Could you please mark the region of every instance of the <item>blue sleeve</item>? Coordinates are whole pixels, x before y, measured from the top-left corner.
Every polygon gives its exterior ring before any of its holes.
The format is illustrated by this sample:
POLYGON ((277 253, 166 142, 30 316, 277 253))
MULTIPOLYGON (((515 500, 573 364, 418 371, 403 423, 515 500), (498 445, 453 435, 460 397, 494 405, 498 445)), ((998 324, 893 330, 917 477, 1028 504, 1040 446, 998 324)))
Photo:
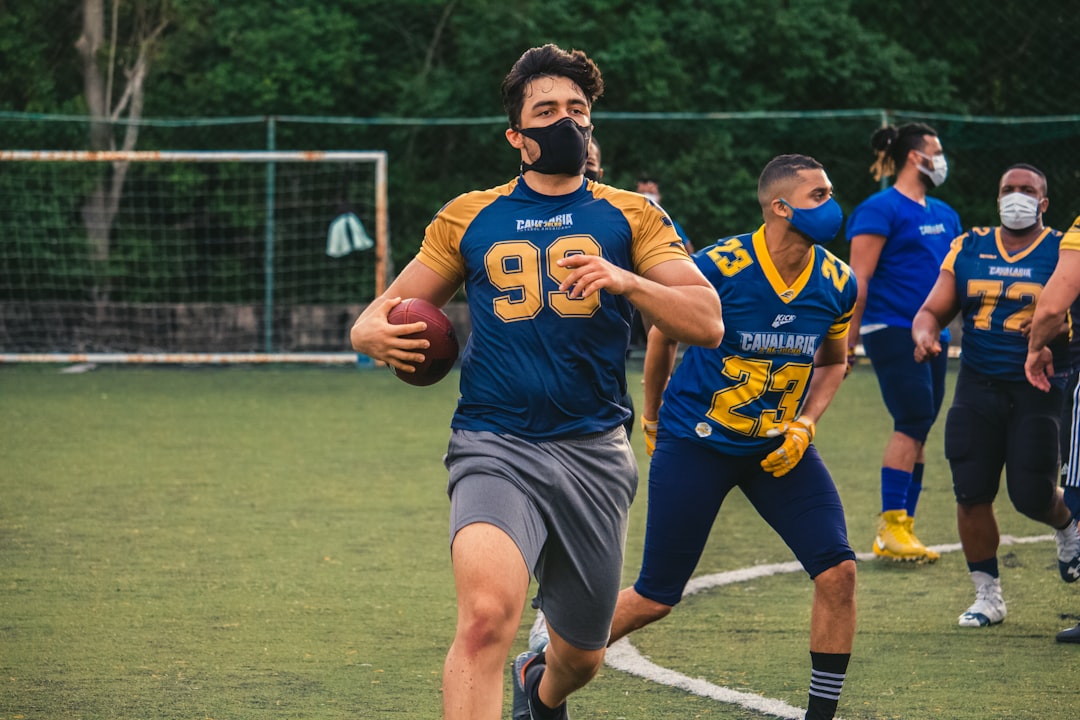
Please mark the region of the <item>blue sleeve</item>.
POLYGON ((881 204, 869 204, 864 202, 854 210, 848 220, 846 231, 846 239, 850 242, 854 236, 862 234, 875 234, 888 238, 891 228, 892 214, 881 204))
POLYGON ((672 223, 675 230, 679 237, 683 240, 684 244, 692 244, 692 242, 683 229, 679 223, 672 219, 672 223))
POLYGON ((718 288, 723 279, 723 277, 716 264, 707 254, 708 247, 692 253, 691 258, 698 268, 714 288, 718 288))

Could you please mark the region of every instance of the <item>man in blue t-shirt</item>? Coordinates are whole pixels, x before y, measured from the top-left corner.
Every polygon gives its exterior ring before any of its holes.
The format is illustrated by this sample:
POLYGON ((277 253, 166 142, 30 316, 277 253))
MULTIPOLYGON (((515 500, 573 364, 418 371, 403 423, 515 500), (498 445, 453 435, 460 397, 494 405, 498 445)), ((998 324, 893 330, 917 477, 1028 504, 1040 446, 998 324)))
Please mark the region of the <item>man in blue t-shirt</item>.
POLYGON ((940 139, 931 127, 915 123, 878 129, 870 142, 878 157, 872 169, 876 180, 896 174, 894 185, 869 197, 852 212, 845 231, 850 244, 850 264, 858 281, 859 296, 848 339, 850 367, 859 341, 873 365, 885 404, 895 423, 884 453, 880 476, 882 504, 873 550, 877 556, 897 561, 932 562, 940 555, 924 545, 913 532, 914 516, 922 485, 925 440, 937 416, 944 397, 949 335, 947 329, 942 333, 943 353, 925 364, 914 362, 911 321, 931 290, 951 241, 963 231, 957 213, 946 204, 927 193, 944 182, 948 170, 940 139))

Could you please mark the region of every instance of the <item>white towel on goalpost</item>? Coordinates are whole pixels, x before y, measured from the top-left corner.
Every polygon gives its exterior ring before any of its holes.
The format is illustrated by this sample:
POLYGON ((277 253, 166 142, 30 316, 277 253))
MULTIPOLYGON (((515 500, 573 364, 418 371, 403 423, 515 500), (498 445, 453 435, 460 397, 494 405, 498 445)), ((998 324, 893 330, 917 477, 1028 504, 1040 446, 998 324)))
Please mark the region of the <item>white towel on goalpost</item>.
POLYGON ((326 255, 336 258, 342 257, 354 251, 370 250, 374 245, 374 241, 368 236, 361 221, 355 213, 349 212, 338 216, 330 223, 327 240, 326 255))

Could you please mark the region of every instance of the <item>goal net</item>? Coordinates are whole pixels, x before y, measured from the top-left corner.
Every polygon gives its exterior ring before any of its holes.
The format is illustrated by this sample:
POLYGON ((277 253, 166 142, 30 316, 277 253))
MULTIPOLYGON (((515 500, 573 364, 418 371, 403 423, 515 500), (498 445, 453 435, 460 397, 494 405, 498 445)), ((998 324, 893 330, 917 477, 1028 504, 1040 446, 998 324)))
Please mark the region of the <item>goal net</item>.
POLYGON ((354 362, 357 355, 348 351, 348 330, 362 306, 384 290, 390 271, 385 152, 108 152, 0 151, 0 362, 354 362))

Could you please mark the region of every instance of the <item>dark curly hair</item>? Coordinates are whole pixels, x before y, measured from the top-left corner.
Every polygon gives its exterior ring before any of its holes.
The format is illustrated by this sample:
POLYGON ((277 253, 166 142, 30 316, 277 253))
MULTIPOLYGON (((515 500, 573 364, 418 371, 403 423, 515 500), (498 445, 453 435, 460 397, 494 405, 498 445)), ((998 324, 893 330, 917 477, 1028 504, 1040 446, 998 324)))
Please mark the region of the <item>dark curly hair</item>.
POLYGON ((553 44, 548 44, 529 49, 518 59, 504 79, 502 85, 502 102, 512 128, 519 129, 526 88, 530 81, 540 76, 555 76, 568 78, 579 87, 588 99, 590 105, 603 94, 604 86, 600 71, 594 62, 581 50, 565 51, 553 44))
POLYGON ((938 133, 931 127, 923 123, 909 123, 896 127, 890 125, 878 129, 871 138, 871 146, 875 153, 876 158, 870 169, 875 180, 894 175, 901 170, 906 162, 909 151, 913 149, 921 151, 925 146, 927 136, 936 137, 938 133))

